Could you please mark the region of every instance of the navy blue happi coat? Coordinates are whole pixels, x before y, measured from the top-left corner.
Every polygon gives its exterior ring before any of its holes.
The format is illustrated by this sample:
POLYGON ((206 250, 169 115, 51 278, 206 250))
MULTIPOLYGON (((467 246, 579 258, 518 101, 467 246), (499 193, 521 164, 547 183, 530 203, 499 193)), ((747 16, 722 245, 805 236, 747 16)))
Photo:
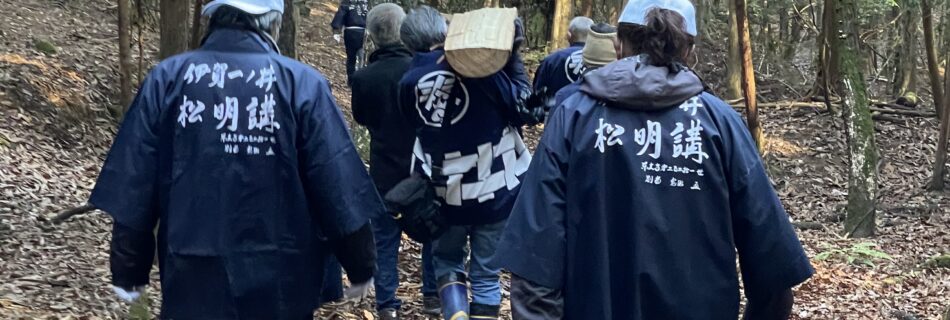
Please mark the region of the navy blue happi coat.
POLYGON ((739 281, 736 262, 737 255, 746 292, 751 295, 788 289, 809 277, 813 272, 781 203, 773 189, 744 121, 729 105, 702 90, 703 86, 688 70, 675 73, 628 58, 587 74, 579 89, 552 112, 493 262, 522 278, 545 287, 563 290, 565 319, 737 319, 739 308, 739 281))
POLYGON ((326 241, 354 232, 383 210, 382 202, 354 148, 343 119, 332 96, 327 80, 312 68, 278 54, 272 46, 256 33, 224 28, 213 32, 200 49, 164 60, 148 74, 121 127, 89 201, 112 216, 118 224, 150 233, 157 225, 162 295, 162 317, 170 319, 285 319, 309 316, 318 305, 325 260, 330 252, 326 241))
POLYGON ((568 47, 554 52, 543 60, 537 70, 535 75, 533 88, 537 91, 546 86, 551 95, 568 85, 580 79, 583 75, 586 68, 583 63, 583 52, 584 43, 573 43, 568 47))
POLYGON ((438 49, 431 52, 416 53, 407 72, 400 82, 400 107, 409 120, 418 128, 412 163, 412 171, 432 178, 437 192, 443 201, 442 214, 452 223, 458 225, 471 225, 495 223, 507 218, 521 185, 521 179, 531 160, 531 156, 522 139, 518 128, 510 123, 518 98, 528 90, 529 84, 519 56, 514 54, 501 71, 485 78, 466 78, 456 74, 444 57, 444 50, 438 49))
POLYGON ((331 24, 332 28, 337 29, 341 29, 347 27, 365 27, 366 23, 366 19, 369 9, 369 4, 367 0, 343 0, 340 4, 338 10, 335 14, 331 24))

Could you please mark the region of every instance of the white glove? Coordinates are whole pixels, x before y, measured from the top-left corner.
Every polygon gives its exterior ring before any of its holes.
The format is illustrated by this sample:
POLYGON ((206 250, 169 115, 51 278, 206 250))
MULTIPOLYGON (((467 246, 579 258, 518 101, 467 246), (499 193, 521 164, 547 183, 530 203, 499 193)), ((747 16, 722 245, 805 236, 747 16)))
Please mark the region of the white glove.
POLYGON ((334 33, 333 38, 337 43, 340 43, 342 39, 342 38, 341 34, 335 34, 334 33))
POLYGON ((373 278, 368 279, 370 280, 360 284, 353 284, 349 287, 344 290, 344 298, 347 300, 353 300, 360 301, 366 297, 374 283, 373 278))
POLYGON ((120 287, 114 286, 112 288, 115 293, 119 299, 127 303, 130 303, 134 302, 138 299, 144 294, 145 290, 145 286, 140 286, 134 287, 130 292, 120 287))

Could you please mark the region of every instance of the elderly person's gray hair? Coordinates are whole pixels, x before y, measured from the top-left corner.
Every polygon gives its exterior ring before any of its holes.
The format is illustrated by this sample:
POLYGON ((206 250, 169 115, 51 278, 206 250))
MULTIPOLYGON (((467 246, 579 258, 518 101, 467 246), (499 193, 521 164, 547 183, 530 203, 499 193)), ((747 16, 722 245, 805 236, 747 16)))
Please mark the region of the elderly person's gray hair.
POLYGON ((569 25, 568 29, 569 41, 573 43, 574 42, 585 42, 590 31, 591 26, 594 25, 593 20, 587 17, 579 16, 572 19, 569 25))
POLYGON ((412 9, 404 19, 400 30, 402 42, 411 50, 419 52, 424 52, 428 51, 434 46, 445 42, 447 31, 447 24, 445 18, 436 10, 428 6, 422 6, 412 9))
POLYGON ((368 33, 372 41, 378 46, 383 46, 396 44, 400 44, 400 30, 401 24, 406 14, 400 6, 393 3, 383 3, 374 7, 368 12, 366 25, 368 33))

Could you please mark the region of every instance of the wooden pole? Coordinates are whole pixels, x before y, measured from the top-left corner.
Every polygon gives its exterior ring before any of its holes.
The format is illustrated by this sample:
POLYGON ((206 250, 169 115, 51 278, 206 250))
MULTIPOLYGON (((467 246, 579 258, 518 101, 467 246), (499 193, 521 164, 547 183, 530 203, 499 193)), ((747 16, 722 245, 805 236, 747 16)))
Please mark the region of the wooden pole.
POLYGON ((96 209, 92 204, 86 203, 85 204, 75 207, 66 210, 58 214, 53 218, 52 217, 51 222, 55 224, 59 224, 65 221, 74 216, 84 214, 88 212, 92 211, 96 209))
POLYGON ((763 131, 760 125, 758 114, 758 108, 756 102, 756 85, 752 57, 751 38, 745 0, 735 0, 736 23, 740 39, 739 43, 740 47, 742 68, 742 88, 747 110, 747 121, 749 129, 757 146, 759 151, 762 152, 764 145, 763 131))

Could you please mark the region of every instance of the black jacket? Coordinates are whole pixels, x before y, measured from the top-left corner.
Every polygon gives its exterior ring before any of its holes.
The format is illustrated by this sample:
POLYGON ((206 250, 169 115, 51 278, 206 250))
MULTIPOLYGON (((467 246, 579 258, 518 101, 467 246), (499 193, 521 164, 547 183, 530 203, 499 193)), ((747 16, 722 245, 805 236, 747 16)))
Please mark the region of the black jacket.
POLYGON ((367 0, 342 0, 340 5, 331 23, 331 27, 335 30, 339 30, 348 27, 365 27, 367 13, 368 15, 369 5, 367 0))
POLYGON ((383 46, 371 54, 368 66, 356 72, 352 78, 352 109, 355 120, 360 124, 367 127, 371 136, 370 174, 382 195, 410 174, 410 163, 415 135, 414 130, 399 111, 398 96, 399 81, 408 69, 412 56, 411 52, 402 45, 383 46))

